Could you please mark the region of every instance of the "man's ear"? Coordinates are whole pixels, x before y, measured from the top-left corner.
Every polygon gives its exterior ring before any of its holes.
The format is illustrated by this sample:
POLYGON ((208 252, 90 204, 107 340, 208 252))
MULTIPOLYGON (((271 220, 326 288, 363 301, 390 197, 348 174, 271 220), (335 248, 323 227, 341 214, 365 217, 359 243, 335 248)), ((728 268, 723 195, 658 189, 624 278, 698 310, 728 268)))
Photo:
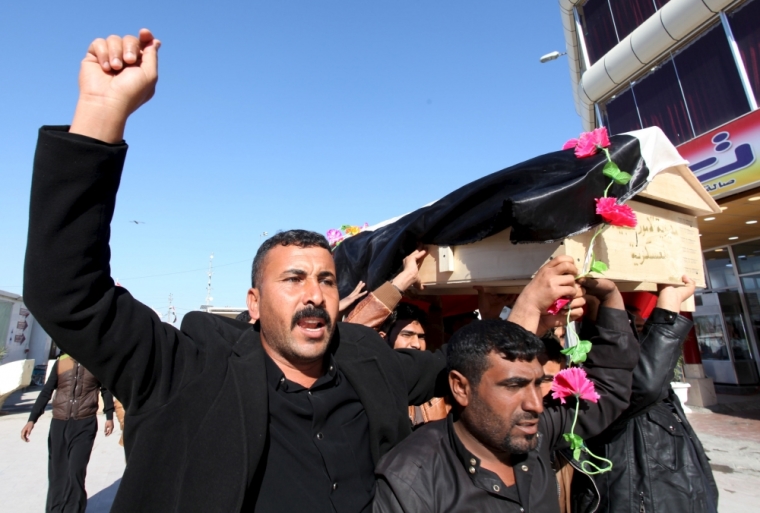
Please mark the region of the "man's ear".
POLYGON ((464 407, 468 406, 470 398, 472 394, 472 388, 470 383, 466 377, 456 370, 451 370, 448 377, 451 391, 455 401, 459 404, 460 407, 464 407))
POLYGON ((383 331, 378 331, 379 336, 387 341, 387 334, 383 331))
POLYGON ((253 324, 260 319, 260 290, 257 288, 250 288, 248 291, 246 300, 249 314, 251 318, 250 323, 253 324))

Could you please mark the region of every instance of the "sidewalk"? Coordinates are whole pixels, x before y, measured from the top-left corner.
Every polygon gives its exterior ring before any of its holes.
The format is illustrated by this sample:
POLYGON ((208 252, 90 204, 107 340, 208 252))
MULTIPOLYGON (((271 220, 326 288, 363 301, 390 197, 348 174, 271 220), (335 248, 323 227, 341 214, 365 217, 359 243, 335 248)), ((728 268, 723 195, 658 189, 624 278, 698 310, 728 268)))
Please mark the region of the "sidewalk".
MULTIPOLYGON (((37 422, 28 443, 24 443, 20 437, 21 430, 27 421, 29 413, 41 387, 31 387, 22 393, 17 392, 7 400, 0 415, 0 482, 1 510, 16 513, 38 513, 44 511, 46 502, 48 453, 47 440, 52 415, 48 410, 37 422)), ((118 444, 120 433, 117 421, 113 435, 106 438, 103 433, 105 417, 102 413, 98 417, 99 430, 93 448, 87 472, 86 488, 89 498, 86 513, 107 513, 114 499, 125 465, 123 449, 118 444)))
POLYGON ((687 416, 703 445, 709 458, 719 490, 719 512, 753 511, 760 502, 760 396, 738 396, 718 394, 719 404, 708 409, 691 407, 694 411, 687 416))

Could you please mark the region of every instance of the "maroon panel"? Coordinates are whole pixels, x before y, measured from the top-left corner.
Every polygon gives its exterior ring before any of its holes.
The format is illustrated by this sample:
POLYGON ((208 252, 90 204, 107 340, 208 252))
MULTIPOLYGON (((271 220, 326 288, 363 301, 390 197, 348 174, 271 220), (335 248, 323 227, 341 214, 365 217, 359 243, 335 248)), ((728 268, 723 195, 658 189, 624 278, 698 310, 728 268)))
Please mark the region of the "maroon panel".
POLYGON ((642 122, 644 128, 652 126, 659 126, 675 146, 694 137, 688 118, 687 112, 672 61, 666 61, 655 71, 637 83, 633 87, 642 122))
POLYGON ((619 39, 622 40, 651 16, 656 12, 655 3, 651 0, 609 0, 619 39))
POLYGON ((699 135, 728 122, 750 111, 749 104, 722 24, 718 24, 673 58, 681 83, 694 130, 699 135))
POLYGON ((593 64, 618 43, 611 12, 607 0, 589 0, 582 8, 584 24, 584 36, 589 57, 590 63, 593 64))
POLYGON ((756 101, 760 104, 760 0, 753 0, 737 11, 729 15, 731 29, 740 51, 756 101))

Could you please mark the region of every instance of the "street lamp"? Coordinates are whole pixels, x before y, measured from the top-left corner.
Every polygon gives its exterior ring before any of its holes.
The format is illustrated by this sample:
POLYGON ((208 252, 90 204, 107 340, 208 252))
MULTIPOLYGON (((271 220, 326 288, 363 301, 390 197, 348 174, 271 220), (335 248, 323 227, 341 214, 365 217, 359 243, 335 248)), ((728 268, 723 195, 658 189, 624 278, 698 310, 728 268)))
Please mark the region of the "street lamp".
POLYGON ((566 51, 561 53, 557 51, 553 51, 540 57, 540 61, 541 63, 545 63, 550 61, 555 60, 561 56, 566 55, 566 51))

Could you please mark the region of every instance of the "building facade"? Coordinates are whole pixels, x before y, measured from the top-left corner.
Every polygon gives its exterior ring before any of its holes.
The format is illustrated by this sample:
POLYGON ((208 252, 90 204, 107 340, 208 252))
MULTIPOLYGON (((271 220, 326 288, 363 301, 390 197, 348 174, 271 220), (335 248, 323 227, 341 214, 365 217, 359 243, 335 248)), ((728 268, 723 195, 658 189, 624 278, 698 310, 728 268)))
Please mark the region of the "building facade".
POLYGON ((723 213, 698 220, 706 265, 707 289, 698 290, 694 315, 697 350, 691 364, 701 363, 705 374, 717 384, 729 386, 757 386, 760 380, 760 157, 760 0, 559 0, 576 107, 585 131, 605 125, 612 135, 658 125, 690 163, 690 167, 707 191, 718 201, 723 213))

